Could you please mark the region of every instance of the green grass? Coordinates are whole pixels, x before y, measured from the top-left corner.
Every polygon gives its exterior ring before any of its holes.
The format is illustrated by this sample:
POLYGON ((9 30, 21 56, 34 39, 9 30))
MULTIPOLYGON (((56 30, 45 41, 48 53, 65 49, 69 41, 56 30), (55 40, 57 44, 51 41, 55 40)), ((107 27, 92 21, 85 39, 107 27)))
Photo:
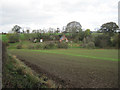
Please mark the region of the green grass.
MULTIPOLYGON (((0 35, 0 39, 4 42, 7 42, 8 40, 7 35, 0 35)), ((24 34, 20 34, 20 39, 23 40, 25 39, 24 34)))
POLYGON ((35 44, 29 41, 22 41, 22 42, 10 43, 9 44, 8 49, 16 49, 16 47, 18 44, 22 44, 23 49, 24 48, 28 48, 26 47, 30 44, 35 44))
POLYGON ((20 43, 18 42, 16 43, 9 43, 8 49, 16 49, 16 46, 20 43))
POLYGON ((46 53, 61 54, 70 56, 81 57, 91 59, 107 60, 116 61, 118 61, 118 50, 114 49, 85 49, 75 48, 77 49, 73 48, 75 49, 61 49, 47 50, 34 50, 22 49, 22 51, 31 52, 39 52, 46 53))
POLYGON ((25 40, 25 38, 24 34, 20 34, 20 40, 25 40))
MULTIPOLYGON (((115 59, 114 56, 112 55, 113 58, 111 58, 111 56, 108 55, 106 55, 107 56, 104 55, 99 53, 99 52, 94 52, 94 53, 92 52, 92 53, 87 53, 92 51, 89 51, 83 54, 83 53, 81 54, 78 53, 78 54, 76 54, 68 51, 68 52, 59 52, 59 51, 43 51, 43 50, 39 50, 39 51, 38 50, 33 50, 33 51, 44 52, 46 53, 64 54, 64 55, 70 55, 70 56, 79 56, 79 57, 84 57, 85 58, 101 59, 101 60, 112 60, 112 61, 118 61, 117 56, 115 56, 115 59), (92 54, 93 53, 93 54, 92 54)), ((103 53, 106 53, 103 51, 103 53)))
POLYGON ((104 33, 92 33, 93 37, 94 36, 102 35, 104 33))
POLYGON ((3 80, 3 88, 31 88, 35 86, 35 84, 39 83, 38 82, 38 78, 29 74, 30 73, 25 73, 24 70, 26 70, 26 67, 22 66, 21 65, 20 67, 21 63, 14 59, 12 58, 14 57, 9 56, 5 66, 3 80))
POLYGON ((2 42, 7 42, 8 41, 8 37, 7 39, 6 35, 0 35, 0 40, 4 41, 2 42))

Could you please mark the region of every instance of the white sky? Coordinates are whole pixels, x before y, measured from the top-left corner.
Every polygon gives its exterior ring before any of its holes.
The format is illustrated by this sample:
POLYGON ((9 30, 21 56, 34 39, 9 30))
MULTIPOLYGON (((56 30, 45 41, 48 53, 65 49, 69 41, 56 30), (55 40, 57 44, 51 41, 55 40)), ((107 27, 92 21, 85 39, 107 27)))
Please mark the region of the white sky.
POLYGON ((68 22, 75 21, 80 22, 80 25, 81 23, 83 29, 87 29, 88 28, 92 30, 93 30, 96 28, 98 28, 104 23, 112 21, 117 23, 118 25, 118 1, 120 0, 2 0, 2 2, 0 4, 0 32, 6 32, 10 31, 13 26, 17 24, 18 25, 22 27, 28 27, 32 29, 40 29, 52 27, 53 28, 58 28, 62 29, 62 27, 67 25, 68 22))

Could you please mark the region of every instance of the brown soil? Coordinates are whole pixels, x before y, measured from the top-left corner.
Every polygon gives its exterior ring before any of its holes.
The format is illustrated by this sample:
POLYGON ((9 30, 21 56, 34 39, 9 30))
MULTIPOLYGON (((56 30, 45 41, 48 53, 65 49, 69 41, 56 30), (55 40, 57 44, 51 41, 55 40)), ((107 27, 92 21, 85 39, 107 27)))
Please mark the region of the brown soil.
POLYGON ((16 57, 18 58, 26 63, 27 65, 40 74, 45 74, 50 78, 54 80, 58 83, 59 83, 65 87, 82 88, 118 88, 118 62, 114 61, 101 60, 85 58, 71 56, 55 54, 42 53, 38 52, 13 51, 9 53, 11 53, 14 55, 18 56, 16 57))

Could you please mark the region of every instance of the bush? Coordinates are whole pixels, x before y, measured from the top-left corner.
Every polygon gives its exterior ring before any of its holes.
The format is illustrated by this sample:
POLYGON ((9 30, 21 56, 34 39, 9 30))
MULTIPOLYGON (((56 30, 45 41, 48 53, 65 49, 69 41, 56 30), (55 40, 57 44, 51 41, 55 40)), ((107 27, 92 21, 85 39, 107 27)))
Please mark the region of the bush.
POLYGON ((4 42, 4 44, 7 46, 5 47, 9 46, 9 43, 8 42, 4 42))
POLYGON ((83 39, 83 45, 82 46, 86 48, 95 48, 94 37, 90 36, 89 36, 83 39))
POLYGON ((90 42, 88 43, 83 45, 83 47, 88 48, 95 48, 95 46, 94 42, 90 42))
POLYGON ((39 43, 35 45, 35 49, 43 49, 44 48, 44 44, 43 43, 39 43))
POLYGON ((28 41, 34 42, 34 39, 37 39, 38 41, 38 37, 37 33, 31 33, 29 34, 24 34, 25 40, 30 40, 28 41))
POLYGON ((9 44, 10 43, 14 43, 19 42, 20 36, 19 34, 9 34, 7 35, 8 39, 9 44))
POLYGON ((90 36, 88 36, 83 39, 83 43, 88 44, 90 42, 94 42, 94 37, 90 36))
POLYGON ((28 49, 35 49, 35 46, 33 44, 29 44, 31 45, 28 45, 28 49))
POLYGON ((56 47, 54 42, 45 42, 41 43, 37 43, 29 45, 28 44, 28 49, 52 49, 56 47))
POLYGON ((44 43, 44 48, 42 49, 51 49, 55 48, 55 43, 51 42, 47 43, 44 43))
POLYGON ((77 35, 73 41, 76 43, 78 43, 80 41, 78 36, 77 35))
POLYGON ((24 34, 25 40, 29 40, 30 38, 30 34, 24 34))
POLYGON ((110 47, 112 43, 111 44, 110 36, 104 35, 100 35, 96 37, 95 40, 95 46, 98 47, 103 48, 110 47))
POLYGON ((54 48, 55 47, 55 43, 54 42, 50 42, 48 45, 51 47, 49 48, 54 48))
POLYGON ((19 44, 15 47, 18 49, 22 49, 22 44, 19 44))
POLYGON ((63 48, 67 49, 68 48, 68 44, 64 42, 65 43, 61 42, 63 43, 58 43, 57 46, 59 48, 63 48))
POLYGON ((112 46, 115 47, 119 48, 118 47, 119 43, 119 39, 118 34, 116 34, 112 37, 111 38, 112 46))

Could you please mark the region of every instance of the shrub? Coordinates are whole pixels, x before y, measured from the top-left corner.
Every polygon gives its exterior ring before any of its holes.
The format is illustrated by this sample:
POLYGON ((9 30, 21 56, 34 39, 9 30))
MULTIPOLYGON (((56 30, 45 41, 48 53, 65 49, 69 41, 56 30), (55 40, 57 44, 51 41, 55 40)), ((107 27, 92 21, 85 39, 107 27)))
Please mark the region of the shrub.
POLYGON ((116 34, 112 37, 111 38, 112 46, 114 47, 118 47, 119 43, 119 39, 118 34, 116 34))
POLYGON ((9 46, 9 43, 8 42, 4 42, 4 44, 7 46, 5 47, 9 46))
POLYGON ((48 44, 50 48, 54 48, 55 47, 55 43, 53 42, 51 42, 48 44))
POLYGON ((48 44, 44 44, 43 50, 44 49, 50 49, 50 46, 48 44))
POLYGON ((95 42, 94 41, 94 37, 90 36, 88 36, 83 39, 83 43, 95 42))
POLYGON ((9 44, 10 43, 14 43, 19 42, 20 35, 18 34, 9 34, 7 35, 8 39, 9 44))
POLYGON ((25 40, 29 40, 30 38, 30 34, 24 34, 25 40))
POLYGON ((61 42, 63 43, 57 43, 57 47, 59 48, 63 48, 67 49, 68 48, 68 44, 64 42, 65 43, 61 42))
POLYGON ((35 49, 35 46, 33 44, 29 44, 31 45, 28 45, 28 49, 35 49))
POLYGON ((95 46, 94 42, 90 42, 88 43, 83 45, 83 47, 88 48, 95 48, 95 46))
POLYGON ((80 42, 79 41, 79 37, 77 35, 73 41, 76 43, 80 42))
POLYGON ((35 45, 35 49, 43 49, 44 47, 43 43, 40 43, 35 45))
POLYGON ((22 49, 22 44, 19 44, 15 47, 18 49, 22 49))
POLYGON ((68 44, 66 43, 57 43, 57 44, 53 42, 45 42, 41 43, 37 43, 28 45, 28 49, 47 49, 60 48, 68 48, 68 44))
POLYGON ((100 35, 96 37, 95 40, 95 46, 97 47, 104 48, 112 46, 111 45, 110 36, 104 35, 100 35))
POLYGON ((95 48, 94 37, 90 36, 87 37, 83 39, 83 43, 82 46, 86 48, 95 48))
POLYGON ((55 48, 55 43, 51 42, 44 42, 42 43, 37 43, 29 45, 28 44, 28 49, 51 49, 55 48))
POLYGON ((55 43, 54 42, 50 42, 48 43, 44 43, 44 48, 42 49, 50 49, 55 48, 55 43))
POLYGON ((38 39, 39 35, 38 37, 37 33, 31 33, 29 34, 24 34, 25 40, 31 40, 29 41, 34 42, 35 39, 39 40, 38 39))

